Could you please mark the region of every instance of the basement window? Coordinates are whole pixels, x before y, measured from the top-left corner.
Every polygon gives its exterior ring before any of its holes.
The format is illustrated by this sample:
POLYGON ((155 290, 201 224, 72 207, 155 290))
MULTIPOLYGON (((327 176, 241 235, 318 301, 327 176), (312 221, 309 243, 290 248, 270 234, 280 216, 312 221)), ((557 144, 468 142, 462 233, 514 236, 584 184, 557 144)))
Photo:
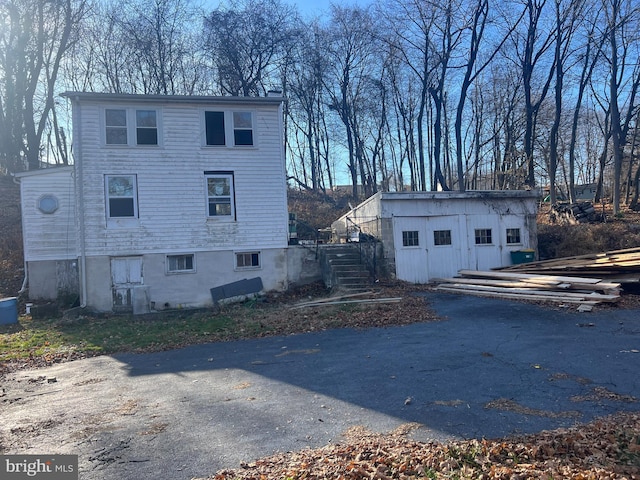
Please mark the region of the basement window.
POLYGON ((475 229, 475 245, 483 245, 492 244, 492 229, 475 229))
POLYGON ((188 273, 195 272, 194 254, 181 254, 179 255, 167 255, 166 259, 167 273, 188 273))
POLYGON ((408 247, 415 246, 419 246, 419 232, 417 231, 403 231, 402 234, 402 238, 403 246, 408 247))
POLYGON ((260 268, 260 252, 242 252, 235 254, 236 262, 236 269, 249 269, 260 268))

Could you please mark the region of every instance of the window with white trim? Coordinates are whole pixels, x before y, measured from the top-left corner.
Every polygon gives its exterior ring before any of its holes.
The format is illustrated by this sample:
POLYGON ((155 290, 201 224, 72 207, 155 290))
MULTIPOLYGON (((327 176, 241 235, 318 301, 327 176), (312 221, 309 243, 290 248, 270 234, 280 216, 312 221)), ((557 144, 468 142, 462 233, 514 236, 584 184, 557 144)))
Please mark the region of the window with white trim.
POLYGON ((402 234, 402 238, 403 246, 407 247, 410 246, 419 246, 419 232, 417 231, 403 231, 402 234))
POLYGON ((107 218, 138 218, 137 192, 137 180, 135 175, 105 175, 106 208, 107 218))
POLYGON ((434 245, 437 246, 451 245, 452 243, 451 234, 451 230, 436 230, 433 232, 434 236, 434 245))
POLYGON ((157 115, 155 110, 136 110, 136 145, 158 145, 157 115))
POLYGON ((207 217, 227 218, 231 219, 235 218, 234 195, 234 184, 232 172, 205 172, 206 187, 207 195, 207 217))
POLYGON ((160 114, 158 110, 154 109, 112 108, 104 109, 105 144, 109 146, 125 146, 129 145, 144 146, 156 146, 160 144, 160 114))
POLYGON ((260 252, 240 252, 235 254, 236 262, 236 269, 249 269, 260 268, 260 252))
POLYGON ((507 228, 506 231, 507 244, 520 244, 521 242, 520 228, 507 228))
POLYGON ((241 112, 233 112, 234 145, 239 146, 251 146, 254 144, 253 139, 253 116, 251 112, 243 111, 241 112))
POLYGON ((194 254, 182 254, 178 255, 167 255, 166 259, 167 273, 188 273, 195 272, 195 267, 194 254))
POLYGON ((105 109, 105 125, 106 133, 105 140, 107 145, 127 145, 128 141, 127 132, 127 113, 126 109, 105 109))
POLYGON ((204 145, 209 146, 254 146, 254 114, 250 111, 226 111, 206 110, 204 113, 204 133, 205 131, 204 145))
POLYGON ((225 119, 225 115, 223 111, 205 111, 205 123, 206 145, 211 146, 222 146, 226 145, 225 119))
POLYGON ((481 245, 492 244, 492 229, 475 229, 475 245, 481 245))

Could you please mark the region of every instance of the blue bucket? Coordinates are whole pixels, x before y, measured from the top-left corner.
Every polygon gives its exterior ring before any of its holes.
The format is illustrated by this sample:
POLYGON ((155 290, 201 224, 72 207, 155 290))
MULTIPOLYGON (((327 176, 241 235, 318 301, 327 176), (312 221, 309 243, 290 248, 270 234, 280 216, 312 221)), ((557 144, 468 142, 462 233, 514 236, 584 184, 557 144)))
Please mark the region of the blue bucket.
POLYGON ((9 297, 7 298, 0 299, 0 324, 8 324, 17 323, 18 319, 17 302, 17 297, 9 297))

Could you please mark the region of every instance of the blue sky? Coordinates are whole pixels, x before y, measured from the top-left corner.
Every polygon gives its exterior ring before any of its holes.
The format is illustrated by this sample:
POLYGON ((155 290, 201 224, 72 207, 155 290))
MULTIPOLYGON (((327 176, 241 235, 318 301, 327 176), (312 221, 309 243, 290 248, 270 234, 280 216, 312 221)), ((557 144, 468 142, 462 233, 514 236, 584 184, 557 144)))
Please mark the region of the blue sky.
MULTIPOLYGON (((371 4, 373 0, 282 0, 285 2, 297 6, 298 10, 307 19, 328 14, 331 4, 334 3, 342 6, 365 5, 371 4)), ((204 0, 203 2, 206 7, 211 8, 217 8, 221 3, 225 3, 224 0, 204 0)))
POLYGON ((296 5, 303 16, 308 17, 312 17, 318 15, 329 13, 331 3, 335 3, 342 6, 363 5, 371 3, 371 0, 284 0, 290 3, 296 5))

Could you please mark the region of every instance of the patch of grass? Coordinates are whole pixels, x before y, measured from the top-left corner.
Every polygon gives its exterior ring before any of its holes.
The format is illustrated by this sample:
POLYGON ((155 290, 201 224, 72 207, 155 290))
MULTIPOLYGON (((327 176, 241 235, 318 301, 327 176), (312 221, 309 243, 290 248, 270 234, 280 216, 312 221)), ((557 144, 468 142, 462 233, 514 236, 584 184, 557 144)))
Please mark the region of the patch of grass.
MULTIPOLYGON (((42 356, 54 358, 61 356, 105 354, 126 351, 148 351, 159 350, 208 341, 236 338, 242 336, 242 328, 229 315, 198 312, 148 316, 142 318, 124 315, 99 318, 81 318, 73 320, 60 319, 34 320, 28 317, 21 317, 17 325, 3 326, 0 330, 0 361, 23 360, 42 356)), ((251 321, 246 328, 254 328, 251 321)))

